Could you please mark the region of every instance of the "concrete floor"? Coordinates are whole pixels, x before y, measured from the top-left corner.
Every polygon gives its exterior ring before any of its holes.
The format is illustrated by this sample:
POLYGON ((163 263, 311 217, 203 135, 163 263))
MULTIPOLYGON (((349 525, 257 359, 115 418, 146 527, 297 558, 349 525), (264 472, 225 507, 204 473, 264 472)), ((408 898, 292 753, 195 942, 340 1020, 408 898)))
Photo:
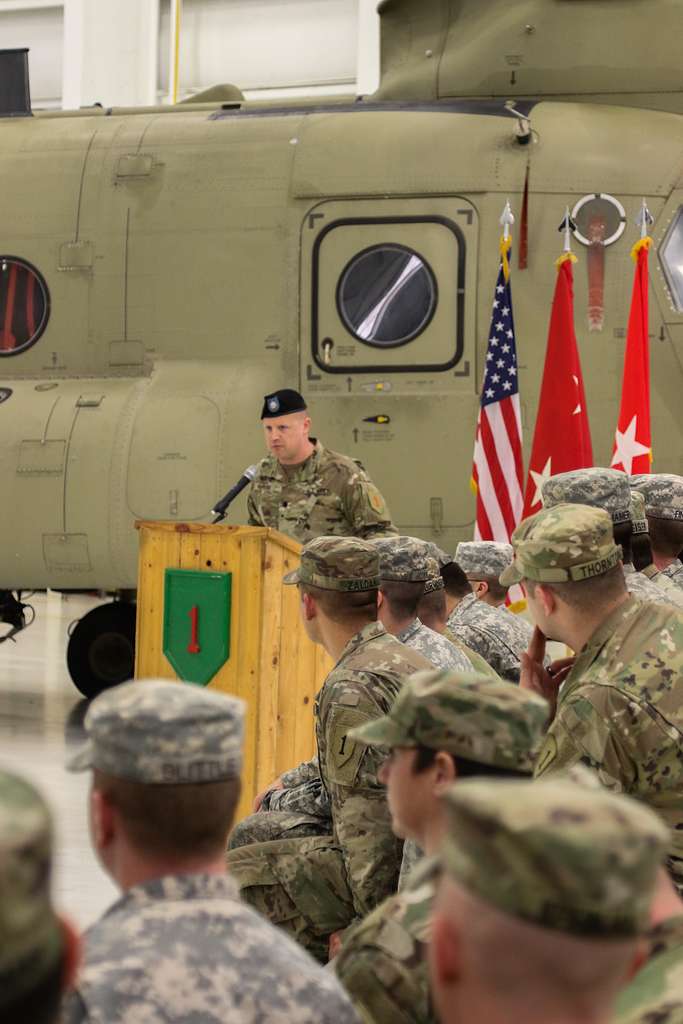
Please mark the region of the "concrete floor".
POLYGON ((36 594, 30 601, 36 611, 35 623, 16 637, 16 644, 10 641, 0 645, 0 766, 26 777, 44 794, 54 812, 56 835, 54 895, 57 906, 82 928, 91 924, 117 896, 116 890, 98 865, 89 843, 87 812, 89 773, 71 774, 64 770, 65 755, 83 742, 82 719, 87 706, 68 676, 65 657, 68 625, 98 603, 95 599, 72 595, 49 594, 36 594))

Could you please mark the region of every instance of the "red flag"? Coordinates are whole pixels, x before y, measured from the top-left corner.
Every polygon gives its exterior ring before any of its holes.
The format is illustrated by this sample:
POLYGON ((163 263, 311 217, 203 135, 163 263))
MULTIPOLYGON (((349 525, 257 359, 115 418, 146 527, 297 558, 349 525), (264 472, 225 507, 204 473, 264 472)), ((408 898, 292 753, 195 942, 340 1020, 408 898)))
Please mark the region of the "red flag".
POLYGON ((577 258, 566 252, 558 261, 558 270, 550 322, 545 363, 524 504, 524 517, 540 510, 542 485, 549 477, 561 472, 592 466, 593 460, 591 440, 580 361, 574 328, 572 264, 577 258))
POLYGON ((652 239, 647 236, 634 246, 632 253, 636 265, 628 327, 620 410, 611 466, 630 474, 650 473, 651 467, 650 384, 648 322, 648 257, 652 239))

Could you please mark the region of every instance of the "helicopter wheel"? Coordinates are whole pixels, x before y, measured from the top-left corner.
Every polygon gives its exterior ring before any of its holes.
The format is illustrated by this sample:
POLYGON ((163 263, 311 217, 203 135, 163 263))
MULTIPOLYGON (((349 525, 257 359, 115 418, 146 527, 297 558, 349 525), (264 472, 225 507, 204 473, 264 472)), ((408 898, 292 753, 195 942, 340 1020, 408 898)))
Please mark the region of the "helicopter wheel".
POLYGON ((131 679, 134 673, 136 610, 135 603, 115 602, 94 608, 77 622, 70 636, 67 651, 67 664, 70 675, 78 690, 87 698, 93 698, 103 691, 131 679))

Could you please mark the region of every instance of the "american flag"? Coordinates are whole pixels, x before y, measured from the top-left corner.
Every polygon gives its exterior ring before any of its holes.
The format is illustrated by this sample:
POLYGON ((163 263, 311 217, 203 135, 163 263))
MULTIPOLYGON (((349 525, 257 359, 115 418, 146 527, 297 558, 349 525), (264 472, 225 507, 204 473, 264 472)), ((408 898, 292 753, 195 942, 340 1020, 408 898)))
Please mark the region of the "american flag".
POLYGON ((518 384, 518 373, 511 291, 509 257, 510 241, 501 243, 501 258, 495 291, 474 452, 473 483, 476 495, 476 514, 475 539, 508 542, 514 529, 521 517, 523 506, 523 469, 521 419, 518 384))

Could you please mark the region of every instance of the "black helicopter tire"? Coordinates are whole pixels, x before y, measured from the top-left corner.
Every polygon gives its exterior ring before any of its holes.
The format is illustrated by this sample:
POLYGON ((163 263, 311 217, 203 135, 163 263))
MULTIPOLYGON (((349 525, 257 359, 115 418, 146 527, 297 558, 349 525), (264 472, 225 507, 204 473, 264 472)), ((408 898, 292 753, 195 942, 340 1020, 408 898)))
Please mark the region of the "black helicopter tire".
POLYGON ((79 620, 70 636, 67 651, 67 667, 74 684, 83 696, 91 700, 105 690, 131 679, 134 675, 136 607, 134 603, 116 602, 96 607, 79 620))

